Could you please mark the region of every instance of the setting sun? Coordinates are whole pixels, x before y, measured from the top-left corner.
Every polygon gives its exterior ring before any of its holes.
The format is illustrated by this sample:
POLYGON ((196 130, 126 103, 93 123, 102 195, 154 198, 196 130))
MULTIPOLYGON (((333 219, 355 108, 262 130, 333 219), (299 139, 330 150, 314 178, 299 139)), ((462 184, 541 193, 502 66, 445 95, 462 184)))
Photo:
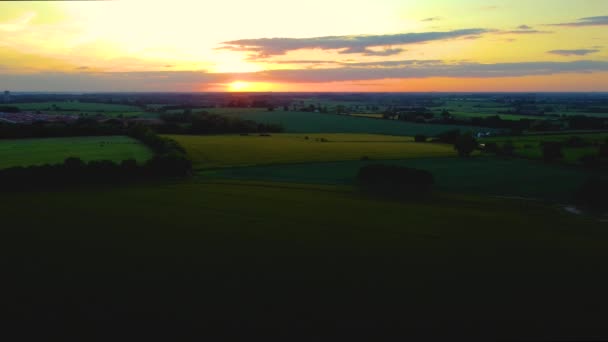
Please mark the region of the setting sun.
POLYGON ((230 91, 243 91, 248 90, 251 86, 251 84, 247 82, 237 81, 230 83, 229 86, 230 91))

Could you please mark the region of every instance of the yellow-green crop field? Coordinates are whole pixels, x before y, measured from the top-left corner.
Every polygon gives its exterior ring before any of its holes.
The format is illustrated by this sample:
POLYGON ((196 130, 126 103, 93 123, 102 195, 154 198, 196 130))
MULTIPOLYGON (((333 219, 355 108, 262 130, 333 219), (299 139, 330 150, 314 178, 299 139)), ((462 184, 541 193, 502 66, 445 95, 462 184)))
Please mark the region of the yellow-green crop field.
POLYGON ((168 135, 168 137, 175 140, 185 147, 196 169, 292 163, 350 160, 359 160, 365 157, 372 159, 396 159, 452 156, 456 155, 452 146, 448 145, 429 143, 415 143, 411 137, 404 137, 364 134, 274 134, 270 136, 249 135, 245 136, 234 135, 200 136, 168 135))
POLYGON ((152 157, 152 153, 145 145, 134 139, 124 136, 98 136, 96 137, 76 137, 52 138, 0 140, 0 169, 11 167, 62 163, 67 157, 78 157, 85 161, 98 160, 111 160, 117 162, 127 159, 134 159, 142 163, 152 157))

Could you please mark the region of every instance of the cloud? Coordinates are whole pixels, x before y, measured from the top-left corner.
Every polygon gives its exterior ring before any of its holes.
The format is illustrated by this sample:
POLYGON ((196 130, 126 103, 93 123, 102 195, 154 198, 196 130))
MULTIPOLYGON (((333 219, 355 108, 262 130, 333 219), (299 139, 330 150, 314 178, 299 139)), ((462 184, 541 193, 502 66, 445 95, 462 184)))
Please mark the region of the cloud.
POLYGON ((563 56, 584 56, 586 55, 595 53, 600 51, 601 50, 593 49, 575 49, 573 50, 553 50, 546 52, 548 53, 563 56))
POLYGON ((442 32, 405 33, 401 34, 383 35, 364 35, 342 36, 333 36, 306 38, 272 38, 246 39, 223 42, 225 46, 217 49, 224 49, 234 51, 240 51, 256 53, 258 58, 265 58, 278 55, 283 55, 288 52, 303 49, 343 50, 339 52, 344 54, 353 53, 361 53, 370 56, 384 56, 403 52, 391 48, 379 53, 369 49, 375 47, 384 47, 396 45, 403 45, 450 39, 462 37, 478 35, 489 32, 489 30, 475 28, 477 29, 465 29, 442 32))
POLYGON ((519 25, 515 30, 511 30, 495 31, 496 34, 545 34, 554 33, 551 31, 545 31, 537 30, 530 26, 526 25, 519 25))
POLYGON ((425 78, 434 77, 461 78, 489 78, 549 75, 567 73, 577 73, 608 72, 608 62, 592 61, 555 62, 498 63, 494 64, 464 63, 451 64, 433 61, 434 63, 409 65, 397 65, 385 67, 363 66, 321 69, 275 70, 249 74, 240 77, 247 77, 249 81, 283 82, 300 83, 310 83, 340 81, 362 81, 367 80, 390 79, 425 78))
POLYGON ((400 48, 387 48, 383 50, 377 51, 379 50, 373 50, 366 48, 361 48, 357 47, 355 48, 350 48, 343 50, 338 53, 343 54, 361 54, 365 56, 388 56, 397 55, 401 53, 407 51, 400 48))
POLYGON ((18 18, 4 23, 0 23, 0 31, 15 32, 23 30, 27 28, 31 22, 37 15, 35 12, 27 12, 18 18))
POLYGON ((568 22, 564 23, 548 24, 551 26, 559 26, 574 27, 597 26, 608 26, 608 16, 596 16, 594 17, 587 17, 578 19, 576 22, 568 22))
POLYGON ((361 62, 357 62, 352 60, 339 61, 325 60, 284 60, 282 61, 271 61, 272 64, 289 64, 296 65, 300 64, 307 65, 333 65, 352 68, 356 68, 367 67, 371 68, 394 67, 399 67, 417 65, 426 65, 441 64, 442 60, 410 60, 388 61, 361 62))
POLYGON ((608 72, 608 62, 594 61, 506 63, 486 64, 461 62, 455 63, 433 60, 407 60, 403 61, 393 61, 358 63, 343 63, 335 68, 274 70, 249 73, 214 73, 190 71, 124 72, 33 73, 21 74, 5 74, 0 80, 0 88, 34 91, 188 91, 205 89, 205 85, 224 84, 235 81, 295 83, 317 83, 347 81, 368 81, 388 79, 416 79, 436 77, 451 78, 492 78, 549 75, 572 73, 608 72))
POLYGON ((275 64, 341 64, 341 63, 337 61, 319 60, 284 60, 280 61, 269 61, 270 63, 275 64))
POLYGON ((439 21, 444 19, 441 17, 428 17, 430 18, 426 18, 421 21, 426 22, 439 21))

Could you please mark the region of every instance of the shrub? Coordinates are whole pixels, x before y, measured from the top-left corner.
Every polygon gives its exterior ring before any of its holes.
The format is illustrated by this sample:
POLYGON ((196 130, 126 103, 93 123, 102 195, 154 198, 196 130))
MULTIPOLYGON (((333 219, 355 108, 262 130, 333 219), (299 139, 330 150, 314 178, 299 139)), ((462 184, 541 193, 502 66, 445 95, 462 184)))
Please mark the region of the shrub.
POLYGON ((490 143, 486 143, 483 149, 484 152, 498 154, 499 152, 499 147, 497 143, 493 142, 488 142, 490 143))
POLYGON ((600 211, 608 209, 608 181, 597 178, 591 178, 584 183, 578 190, 575 195, 577 203, 595 211, 600 211))
POLYGON ((561 143, 557 142, 543 142, 542 145, 542 150, 543 160, 547 162, 550 162, 562 159, 563 158, 562 145, 561 143))
POLYGON ((414 140, 416 142, 425 142, 427 141, 427 137, 424 135, 415 135, 414 140))
POLYGON ((441 142, 449 144, 454 144, 460 136, 460 131, 458 130, 451 130, 438 134, 436 137, 439 142, 441 142))
POLYGON ((365 193, 394 197, 399 197, 418 196, 429 192, 434 182, 434 177, 429 171, 397 166, 377 164, 360 167, 357 177, 358 184, 361 190, 365 193))
POLYGON ((595 155, 585 155, 578 160, 587 168, 593 169, 594 168, 599 168, 601 165, 601 161, 599 157, 595 155))
POLYGON ((477 141, 473 138, 472 134, 468 133, 459 136, 454 143, 454 148, 458 153, 460 157, 468 157, 476 149, 478 145, 477 141))
POLYGON ((579 148, 589 146, 590 144, 578 136, 572 136, 566 140, 565 145, 566 147, 579 148))
POLYGON ((605 143, 599 146, 599 157, 602 158, 608 158, 608 143, 605 143))
POLYGON ((503 155, 504 156, 513 156, 515 151, 515 146, 512 141, 506 141, 503 145, 501 149, 499 150, 499 154, 503 155))

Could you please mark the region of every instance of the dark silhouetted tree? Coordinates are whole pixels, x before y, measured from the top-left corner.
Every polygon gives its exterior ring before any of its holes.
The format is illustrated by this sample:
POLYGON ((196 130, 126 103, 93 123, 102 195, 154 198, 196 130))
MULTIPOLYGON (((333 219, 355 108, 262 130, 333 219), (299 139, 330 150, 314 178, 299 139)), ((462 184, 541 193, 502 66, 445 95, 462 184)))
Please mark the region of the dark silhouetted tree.
POLYGON ((460 157, 469 157, 472 152, 477 148, 478 144, 477 142, 469 132, 458 137, 454 143, 454 148, 458 153, 460 157))
POLYGON ((562 145, 560 142, 543 142, 542 147, 542 152, 543 160, 547 162, 551 162, 562 159, 563 158, 562 145))

